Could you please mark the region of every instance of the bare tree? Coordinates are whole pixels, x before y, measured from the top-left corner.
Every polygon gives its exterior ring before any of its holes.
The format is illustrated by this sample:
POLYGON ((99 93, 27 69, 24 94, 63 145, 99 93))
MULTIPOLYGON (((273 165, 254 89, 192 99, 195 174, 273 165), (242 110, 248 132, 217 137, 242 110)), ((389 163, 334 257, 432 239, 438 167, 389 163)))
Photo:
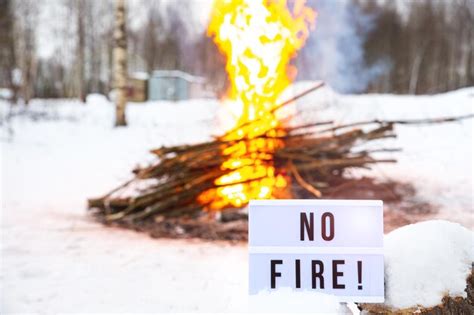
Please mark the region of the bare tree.
POLYGON ((369 64, 379 59, 389 59, 391 66, 391 70, 373 82, 368 91, 376 92, 405 93, 416 94, 437 93, 474 85, 474 67, 472 62, 474 55, 474 2, 470 0, 442 0, 438 1, 422 0, 410 2, 407 11, 399 12, 395 1, 387 1, 382 3, 366 0, 354 0, 375 18, 373 30, 368 35, 365 46, 365 55, 369 64))
POLYGON ((155 53, 159 50, 159 33, 163 34, 163 25, 158 11, 155 6, 152 6, 148 12, 147 19, 144 26, 143 32, 143 44, 142 48, 143 54, 143 58, 145 62, 147 72, 151 73, 151 72, 157 68, 159 54, 155 53))
POLYGON ((77 32, 77 65, 78 69, 77 73, 78 77, 77 81, 78 85, 78 96, 81 102, 85 103, 86 99, 85 72, 85 35, 85 20, 86 16, 85 11, 86 0, 78 0, 74 3, 76 4, 77 32))
POLYGON ((89 15, 87 24, 88 28, 88 40, 86 45, 88 48, 89 74, 90 78, 89 85, 89 91, 96 93, 101 93, 108 94, 110 86, 110 74, 111 70, 108 66, 109 62, 109 51, 113 44, 113 21, 114 17, 110 9, 113 3, 109 1, 97 1, 91 3, 91 10, 88 11, 89 15))
POLYGON ((36 30, 38 22, 38 2, 31 0, 15 1, 15 19, 14 28, 16 49, 15 49, 17 61, 21 72, 21 84, 20 91, 25 104, 28 104, 33 95, 33 85, 35 77, 37 64, 36 53, 36 30))
POLYGON ((15 53, 13 27, 14 22, 12 2, 11 0, 0 0, 0 85, 4 85, 9 87, 12 94, 11 99, 12 103, 16 103, 17 95, 17 88, 13 76, 16 62, 15 57, 15 53))
POLYGON ((116 0, 115 15, 114 43, 113 54, 113 68, 114 86, 116 101, 115 99, 116 109, 116 115, 115 126, 127 126, 125 113, 127 98, 127 45, 126 22, 126 15, 125 0, 116 0))

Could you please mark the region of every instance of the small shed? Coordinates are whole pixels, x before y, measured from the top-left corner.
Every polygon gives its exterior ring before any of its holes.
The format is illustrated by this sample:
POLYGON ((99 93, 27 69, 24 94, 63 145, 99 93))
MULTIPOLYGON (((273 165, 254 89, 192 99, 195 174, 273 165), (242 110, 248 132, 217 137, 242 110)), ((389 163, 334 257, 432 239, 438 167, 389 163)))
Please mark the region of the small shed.
POLYGON ((128 83, 127 96, 129 101, 134 102, 144 102, 147 100, 148 74, 143 72, 136 72, 129 76, 128 83))
POLYGON ((159 70, 153 72, 148 82, 148 100, 161 100, 176 101, 202 97, 204 96, 206 80, 202 77, 194 76, 178 70, 159 70))

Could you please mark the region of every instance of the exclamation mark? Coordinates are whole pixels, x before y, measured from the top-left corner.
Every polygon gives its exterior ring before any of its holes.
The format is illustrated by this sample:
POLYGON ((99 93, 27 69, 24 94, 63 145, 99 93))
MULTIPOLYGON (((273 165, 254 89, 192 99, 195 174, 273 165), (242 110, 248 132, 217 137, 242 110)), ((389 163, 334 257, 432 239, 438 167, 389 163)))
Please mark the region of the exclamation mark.
POLYGON ((362 285, 362 261, 357 261, 357 265, 358 281, 358 290, 362 290, 363 286, 362 285))

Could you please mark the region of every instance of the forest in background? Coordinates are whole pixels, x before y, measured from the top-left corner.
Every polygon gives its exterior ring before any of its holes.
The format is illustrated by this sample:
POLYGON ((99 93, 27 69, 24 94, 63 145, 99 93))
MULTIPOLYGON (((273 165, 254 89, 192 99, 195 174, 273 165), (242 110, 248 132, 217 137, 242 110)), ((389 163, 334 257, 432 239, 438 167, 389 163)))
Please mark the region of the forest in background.
MULTIPOLYGON (((376 92, 385 93, 432 94, 474 85, 474 2, 467 0, 434 1, 430 0, 409 1, 353 0, 341 1, 313 0, 307 2, 319 12, 315 31, 294 61, 299 70, 298 79, 325 80, 339 92, 348 93, 376 92)), ((75 97, 83 99, 90 93, 109 94, 111 87, 113 38, 114 2, 110 0, 99 1, 87 0, 0 0, 0 87, 12 88, 21 99, 42 98, 75 97), (53 50, 48 56, 42 55, 40 50, 51 42, 53 50), (45 10, 49 15, 49 32, 46 37, 44 30, 45 10)), ((226 76, 223 58, 210 38, 206 36, 205 26, 194 17, 199 5, 191 6, 189 1, 142 1, 128 1, 127 24, 128 74, 164 69, 175 69, 205 77, 219 93, 225 92, 226 76)))

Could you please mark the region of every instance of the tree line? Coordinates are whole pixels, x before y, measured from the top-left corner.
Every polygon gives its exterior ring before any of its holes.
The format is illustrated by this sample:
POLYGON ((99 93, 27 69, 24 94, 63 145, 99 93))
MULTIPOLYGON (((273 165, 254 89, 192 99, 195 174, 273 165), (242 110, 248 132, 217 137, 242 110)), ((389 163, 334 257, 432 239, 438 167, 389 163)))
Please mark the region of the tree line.
MULTIPOLYGON (((0 0, 0 87, 8 87, 20 98, 27 102, 33 97, 47 98, 74 97, 84 100, 87 93, 109 94, 113 84, 112 76, 114 39, 114 0, 72 0, 0 0), (48 38, 40 35, 41 13, 47 7, 55 17, 49 21, 53 26, 48 38), (49 40, 60 44, 54 46, 54 51, 47 57, 39 55, 39 47, 49 40)), ((474 85, 474 2, 469 0, 434 1, 424 0, 407 2, 408 9, 401 12, 394 1, 348 0, 364 14, 370 17, 371 25, 364 35, 364 59, 367 67, 381 62, 387 67, 370 83, 365 92, 424 94, 441 92, 474 85)), ((137 71, 150 72, 156 69, 175 69, 206 77, 217 91, 225 92, 226 83, 225 62, 214 43, 206 34, 205 27, 190 18, 193 14, 189 1, 135 1, 134 6, 147 9, 140 11, 129 8, 127 19, 127 29, 128 73, 137 71)), ((305 63, 313 63, 316 68, 319 60, 312 60, 306 51, 305 63)), ((303 78, 306 67, 300 67, 300 73, 303 78)))
MULTIPOLYGON (((33 97, 45 98, 76 97, 83 100, 88 93, 101 93, 107 95, 111 91, 113 83, 114 16, 115 0, 60 0, 49 2, 42 0, 0 0, 0 87, 12 88, 16 96, 28 101, 33 97), (49 35, 54 37, 52 42, 59 43, 49 57, 45 58, 39 55, 39 41, 46 39, 40 36, 38 26, 41 10, 47 5, 53 9, 54 18, 51 22, 60 21, 52 27, 49 35)), ((139 71, 149 72, 159 69, 171 70, 175 69, 206 77, 219 91, 223 91, 226 80, 225 62, 211 38, 207 38, 204 27, 197 31, 193 25, 188 25, 192 13, 187 1, 170 2, 167 4, 163 1, 143 1, 138 4, 146 7, 146 14, 137 16, 131 8, 127 8, 127 25, 133 25, 133 19, 139 19, 142 23, 137 27, 127 27, 128 73, 139 71)))
POLYGON ((374 26, 367 36, 365 43, 365 49, 366 59, 369 64, 385 59, 390 69, 372 82, 368 88, 368 92, 415 94, 429 94, 447 91, 474 85, 474 0, 424 0, 409 2, 409 10, 401 15, 395 1, 387 1, 383 4, 373 1, 361 1, 357 2, 365 12, 375 17, 374 26))

